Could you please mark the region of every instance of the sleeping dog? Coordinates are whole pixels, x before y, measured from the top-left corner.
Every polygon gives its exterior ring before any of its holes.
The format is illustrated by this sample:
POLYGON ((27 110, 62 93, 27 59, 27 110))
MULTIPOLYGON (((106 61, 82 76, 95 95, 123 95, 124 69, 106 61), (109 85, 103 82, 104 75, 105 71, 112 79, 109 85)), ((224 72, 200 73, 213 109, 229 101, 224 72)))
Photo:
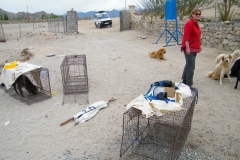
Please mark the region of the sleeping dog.
POLYGON ((24 97, 22 87, 25 87, 27 91, 31 94, 36 95, 38 92, 37 86, 34 85, 28 77, 24 75, 20 75, 13 84, 13 86, 15 90, 15 91, 19 96, 19 94, 17 90, 17 87, 19 91, 21 96, 24 97))
POLYGON ((164 54, 166 54, 166 49, 165 48, 161 48, 157 51, 149 52, 149 57, 154 58, 155 58, 160 61, 161 61, 161 59, 165 60, 166 62, 166 57, 165 59, 164 54))

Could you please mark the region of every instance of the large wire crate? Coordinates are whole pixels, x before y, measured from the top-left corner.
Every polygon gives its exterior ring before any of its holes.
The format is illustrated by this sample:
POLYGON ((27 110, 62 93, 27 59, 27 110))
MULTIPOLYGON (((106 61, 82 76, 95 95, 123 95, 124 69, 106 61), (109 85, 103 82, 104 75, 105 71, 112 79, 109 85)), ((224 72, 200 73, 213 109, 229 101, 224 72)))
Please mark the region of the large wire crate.
POLYGON ((168 112, 162 116, 153 116, 147 119, 140 110, 132 107, 126 111, 123 115, 123 127, 122 140, 120 152, 120 159, 124 159, 131 160, 131 159, 144 160, 149 159, 174 160, 178 159, 186 139, 191 127, 192 118, 196 99, 196 93, 194 90, 192 93, 192 97, 188 98, 185 98, 182 107, 186 109, 186 110, 168 112))
POLYGON ((65 56, 60 68, 61 68, 62 80, 63 87, 63 91, 64 95, 69 95, 68 98, 64 98, 63 102, 64 104, 64 101, 71 99, 76 102, 79 98, 75 96, 85 95, 83 94, 87 95, 88 93, 88 78, 87 69, 86 56, 84 55, 67 55, 69 56, 65 56), (70 96, 73 95, 73 97, 70 96))
POLYGON ((39 68, 32 71, 28 72, 27 72, 18 77, 18 80, 17 79, 13 85, 12 85, 10 89, 6 90, 10 95, 11 96, 29 105, 33 103, 39 102, 50 98, 52 97, 50 83, 49 74, 49 70, 45 68, 39 68), (16 83, 16 81, 19 81, 22 83, 16 83), (15 83, 15 88, 14 86, 15 83), (22 94, 21 92, 22 90, 22 94))

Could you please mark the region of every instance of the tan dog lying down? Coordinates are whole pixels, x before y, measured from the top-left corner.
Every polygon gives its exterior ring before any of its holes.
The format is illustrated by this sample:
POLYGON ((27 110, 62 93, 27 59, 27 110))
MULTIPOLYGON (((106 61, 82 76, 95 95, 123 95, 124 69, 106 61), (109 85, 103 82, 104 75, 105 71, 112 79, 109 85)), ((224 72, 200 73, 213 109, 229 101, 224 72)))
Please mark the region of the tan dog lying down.
POLYGON ((165 52, 166 54, 166 49, 165 48, 161 48, 157 51, 151 52, 149 53, 149 57, 154 58, 158 59, 157 60, 161 61, 161 59, 166 60, 166 58, 164 56, 165 52))
POLYGON ((219 63, 215 66, 215 69, 207 74, 208 77, 211 77, 216 80, 220 80, 220 84, 222 84, 222 79, 224 78, 224 74, 226 74, 227 75, 230 82, 232 82, 230 78, 229 72, 231 68, 231 62, 232 56, 228 54, 223 56, 222 57, 222 58, 219 63))

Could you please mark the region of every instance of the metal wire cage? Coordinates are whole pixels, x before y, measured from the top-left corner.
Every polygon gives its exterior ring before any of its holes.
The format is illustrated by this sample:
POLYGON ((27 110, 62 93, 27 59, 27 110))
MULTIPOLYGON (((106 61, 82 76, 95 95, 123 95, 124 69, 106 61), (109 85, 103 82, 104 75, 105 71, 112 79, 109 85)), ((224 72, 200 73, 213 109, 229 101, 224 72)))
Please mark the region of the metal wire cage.
POLYGON ((183 107, 187 110, 168 112, 162 116, 153 116, 147 119, 142 113, 141 111, 132 107, 123 114, 123 127, 122 140, 120 152, 120 159, 128 159, 126 160, 136 159, 141 160, 152 159, 175 160, 179 158, 181 151, 191 127, 192 118, 196 99, 196 93, 194 90, 192 93, 192 97, 184 99, 183 107))
MULTIPOLYGON (((0 64, 0 79, 1 77, 2 71, 4 67, 4 65, 0 64)), ((1 89, 3 84, 3 83, 0 84, 1 85, 1 89)))
POLYGON ((1 23, 0 24, 0 42, 6 42, 4 31, 1 23))
POLYGON ((49 74, 49 70, 45 68, 39 68, 32 71, 25 73, 18 77, 14 84, 12 85, 10 89, 6 90, 4 90, 10 94, 10 96, 11 96, 29 105, 33 103, 39 102, 47 99, 52 97, 50 83, 49 74))
POLYGON ((87 73, 86 56, 84 55, 67 55, 69 56, 65 56, 60 68, 61 68, 62 79, 63 87, 63 93, 66 94, 86 93, 88 93, 88 77, 87 73))

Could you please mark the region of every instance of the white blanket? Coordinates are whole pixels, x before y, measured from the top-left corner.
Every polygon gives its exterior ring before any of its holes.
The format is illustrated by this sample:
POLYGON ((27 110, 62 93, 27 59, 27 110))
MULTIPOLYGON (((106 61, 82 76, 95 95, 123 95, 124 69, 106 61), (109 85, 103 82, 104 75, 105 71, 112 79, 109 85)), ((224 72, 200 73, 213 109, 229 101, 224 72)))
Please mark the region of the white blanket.
MULTIPOLYGON (((183 98, 187 98, 192 96, 191 91, 191 89, 186 85, 182 83, 175 83, 175 86, 178 86, 179 90, 175 90, 175 100, 178 99, 177 102, 173 102, 169 101, 167 104, 165 101, 159 100, 154 100, 150 101, 145 99, 143 95, 139 95, 136 99, 132 100, 126 107, 126 111, 127 110, 132 107, 141 110, 143 115, 146 115, 146 118, 148 118, 154 115, 161 116, 165 113, 169 111, 179 111, 183 109, 185 109, 181 107, 183 103, 183 98)), ((174 98, 170 98, 168 99, 172 99, 174 98)))
POLYGON ((100 109, 107 107, 108 102, 106 101, 98 101, 100 102, 95 102, 95 103, 89 106, 84 110, 82 110, 82 111, 78 113, 73 116, 75 121, 75 123, 82 123, 90 119, 97 114, 100 109))
POLYGON ((27 63, 18 63, 16 67, 11 69, 5 69, 3 68, 1 75, 1 79, 3 84, 4 83, 7 89, 11 88, 11 86, 15 81, 18 77, 24 73, 35 70, 36 69, 41 68, 43 67, 27 63))

